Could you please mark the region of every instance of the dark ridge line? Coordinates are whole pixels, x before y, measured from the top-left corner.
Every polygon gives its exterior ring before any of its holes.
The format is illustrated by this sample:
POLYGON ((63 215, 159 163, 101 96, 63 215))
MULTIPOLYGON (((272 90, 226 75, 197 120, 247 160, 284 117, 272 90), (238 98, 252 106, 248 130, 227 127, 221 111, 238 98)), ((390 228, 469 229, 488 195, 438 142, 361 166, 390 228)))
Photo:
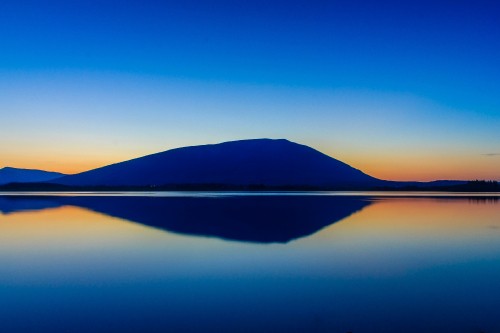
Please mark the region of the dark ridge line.
POLYGON ((0 186, 0 191, 8 192, 19 191, 80 191, 84 192, 119 191, 187 191, 262 191, 302 191, 306 192, 327 191, 369 191, 392 192, 403 192, 407 191, 420 192, 468 192, 472 193, 481 192, 500 192, 500 184, 495 181, 476 181, 468 181, 464 184, 439 186, 423 186, 411 185, 375 187, 357 186, 302 186, 290 185, 286 186, 250 185, 207 184, 179 184, 140 186, 85 186, 65 185, 49 183, 11 183, 0 186))

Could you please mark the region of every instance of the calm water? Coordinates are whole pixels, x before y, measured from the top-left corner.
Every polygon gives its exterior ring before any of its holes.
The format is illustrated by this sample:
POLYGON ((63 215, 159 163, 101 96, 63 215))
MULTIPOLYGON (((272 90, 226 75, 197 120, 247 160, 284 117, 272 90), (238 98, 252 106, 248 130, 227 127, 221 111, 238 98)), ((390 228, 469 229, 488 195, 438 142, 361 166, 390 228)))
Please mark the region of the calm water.
POLYGON ((174 332, 500 332, 500 200, 496 197, 439 195, 429 196, 407 193, 391 196, 370 193, 267 195, 232 193, 221 195, 212 193, 78 194, 0 195, 0 332, 137 332, 141 331, 174 332))

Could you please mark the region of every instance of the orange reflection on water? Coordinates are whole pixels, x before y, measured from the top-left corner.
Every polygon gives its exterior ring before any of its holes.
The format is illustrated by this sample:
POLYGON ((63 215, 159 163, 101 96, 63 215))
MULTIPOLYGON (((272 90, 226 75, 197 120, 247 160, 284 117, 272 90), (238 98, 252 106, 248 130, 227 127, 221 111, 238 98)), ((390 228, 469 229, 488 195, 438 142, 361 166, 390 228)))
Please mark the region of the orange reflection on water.
POLYGON ((332 225, 321 232, 303 241, 318 244, 330 244, 329 257, 336 272, 353 272, 360 274, 381 275, 403 273, 423 267, 454 264, 478 258, 485 260, 498 256, 500 252, 500 201, 465 199, 401 198, 394 197, 390 198, 374 198, 372 204, 342 221, 332 225))
POLYGON ((363 228, 367 230, 379 230, 387 233, 401 228, 421 233, 428 233, 444 235, 457 232, 466 232, 472 229, 476 230, 481 227, 500 226, 500 205, 498 201, 479 198, 480 199, 456 198, 451 199, 441 198, 437 199, 429 198, 382 198, 374 200, 374 204, 368 207, 362 213, 351 220, 351 224, 363 219, 363 228))
POLYGON ((71 206, 32 211, 28 211, 5 214, 0 214, 0 249, 18 252, 48 250, 56 252, 71 251, 78 251, 78 248, 93 249, 114 246, 118 243, 127 243, 140 239, 146 234, 152 233, 152 231, 139 225, 121 220, 80 208, 71 206))
MULTIPOLYGON (((406 198, 393 197, 389 198, 378 198, 372 199, 372 204, 355 214, 349 217, 343 222, 330 226, 328 233, 356 234, 360 232, 371 234, 383 233, 388 234, 397 232, 427 234, 444 236, 448 234, 466 233, 483 227, 490 231, 500 226, 500 201, 484 199, 455 198, 451 199, 443 198, 406 198)), ((329 237, 324 232, 323 237, 329 237)))

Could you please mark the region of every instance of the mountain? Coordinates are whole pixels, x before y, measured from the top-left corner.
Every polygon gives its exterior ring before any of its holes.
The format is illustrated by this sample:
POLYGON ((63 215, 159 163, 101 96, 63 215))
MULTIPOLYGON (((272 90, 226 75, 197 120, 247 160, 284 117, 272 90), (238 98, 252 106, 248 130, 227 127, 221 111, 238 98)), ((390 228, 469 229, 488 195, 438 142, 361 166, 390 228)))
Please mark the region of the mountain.
POLYGON ((79 186, 166 186, 177 185, 188 186, 192 185, 223 186, 309 187, 350 188, 359 188, 375 186, 383 186, 389 183, 372 177, 346 164, 307 146, 281 139, 252 139, 209 145, 194 146, 174 149, 99 168, 74 175, 66 176, 50 182, 57 184, 79 186))
POLYGON ((0 170, 0 185, 11 183, 21 183, 42 182, 49 181, 66 176, 63 174, 55 172, 51 172, 40 170, 25 169, 21 169, 9 167, 5 167, 0 170))

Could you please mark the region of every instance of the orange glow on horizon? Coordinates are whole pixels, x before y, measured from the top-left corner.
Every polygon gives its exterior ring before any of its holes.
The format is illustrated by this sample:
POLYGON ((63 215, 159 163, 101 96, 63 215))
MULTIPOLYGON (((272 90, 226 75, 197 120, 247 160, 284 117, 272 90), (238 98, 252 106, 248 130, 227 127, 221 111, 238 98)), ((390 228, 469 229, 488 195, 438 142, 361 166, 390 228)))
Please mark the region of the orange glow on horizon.
MULTIPOLYGON (((318 146, 318 150, 334 158, 338 159, 371 176, 384 180, 405 181, 461 180, 500 180, 500 157, 479 156, 475 158, 459 153, 445 155, 432 152, 412 152, 412 154, 397 151, 388 153, 354 151, 341 151, 333 152, 318 146)), ((167 147, 150 151, 146 151, 135 148, 128 151, 124 149, 116 150, 108 149, 96 152, 77 150, 68 152, 59 150, 39 152, 35 154, 24 151, 16 151, 12 150, 2 155, 2 167, 6 166, 29 169, 36 169, 59 172, 66 174, 74 174, 147 155, 159 151, 171 149, 175 147, 167 147)))
POLYGON ((475 159, 462 154, 451 154, 447 155, 432 153, 419 152, 411 155, 405 154, 378 154, 374 153, 364 154, 364 156, 348 154, 342 161, 360 170, 369 175, 383 180, 404 181, 423 181, 448 180, 500 180, 500 158, 494 158, 483 156, 479 156, 475 159))

